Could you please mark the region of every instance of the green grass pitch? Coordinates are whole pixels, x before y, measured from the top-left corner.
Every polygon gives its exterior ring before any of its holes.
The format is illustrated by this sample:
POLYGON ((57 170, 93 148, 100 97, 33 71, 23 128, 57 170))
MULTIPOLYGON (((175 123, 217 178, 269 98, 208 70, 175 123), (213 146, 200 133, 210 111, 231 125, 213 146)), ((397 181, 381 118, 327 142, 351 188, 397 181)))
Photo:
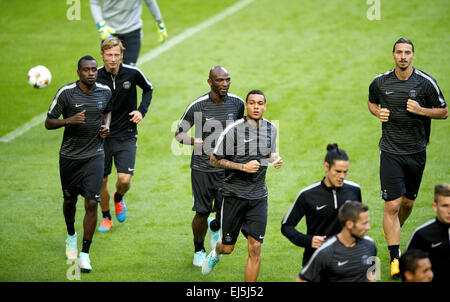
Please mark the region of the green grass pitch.
MULTIPOLYGON (((247 241, 241 235, 232 256, 224 256, 212 274, 206 277, 192 264, 193 250, 191 223, 193 217, 190 178, 190 155, 173 155, 173 126, 190 102, 209 90, 207 79, 209 67, 222 64, 229 70, 232 80, 230 92, 244 97, 249 90, 256 88, 265 91, 268 101, 266 119, 279 121, 279 150, 284 162, 282 169, 269 169, 267 179, 269 191, 269 211, 267 231, 262 250, 262 260, 259 281, 274 282, 289 282, 294 280, 300 270, 302 249, 294 246, 280 233, 281 221, 299 190, 323 177, 322 163, 327 143, 337 142, 350 156, 350 168, 348 179, 360 183, 364 201, 370 208, 372 229, 367 234, 376 241, 381 264, 380 281, 390 281, 386 243, 381 235, 384 202, 379 198, 378 147, 380 124, 367 110, 368 87, 374 76, 393 68, 391 53, 393 42, 403 35, 414 42, 416 54, 414 65, 436 78, 447 101, 450 95, 449 69, 450 55, 450 6, 447 0, 424 1, 416 0, 380 1, 381 20, 368 20, 367 13, 372 5, 363 0, 278 1, 256 0, 239 11, 197 33, 154 59, 139 66, 152 82, 155 89, 149 112, 139 128, 136 170, 131 189, 126 196, 128 211, 127 221, 121 224, 113 217, 114 227, 108 234, 96 232, 91 248, 92 274, 81 274, 81 281, 211 282, 243 281, 247 252, 247 241)), ((64 244, 66 236, 58 167, 58 156, 63 130, 47 131, 42 123, 8 143, 0 143, 0 281, 65 282, 72 266, 65 261, 64 244)), ((97 32, 86 0, 81 0, 80 20, 67 20, 67 11, 71 5, 62 0, 20 1, 0 0, 2 11, 0 30, 2 72, 0 76, 0 136, 7 134, 47 110, 58 88, 77 79, 76 62, 82 55, 90 54, 101 62, 97 32), (49 87, 39 90, 31 88, 26 81, 27 70, 36 65, 46 65, 54 76, 49 87)), ((450 158, 448 154, 450 122, 433 120, 426 170, 414 211, 403 228, 401 244, 403 250, 414 228, 435 216, 431 206, 434 184, 450 181, 450 158)), ((158 0, 171 39, 238 2, 234 0, 158 0)), ((145 6, 143 7, 144 38, 140 56, 158 47, 155 22, 145 6)), ((82 235, 83 202, 79 197, 75 227, 82 235)), ((109 187, 113 192, 116 175, 111 174, 109 187)), ((298 229, 306 230, 303 220, 298 229)))

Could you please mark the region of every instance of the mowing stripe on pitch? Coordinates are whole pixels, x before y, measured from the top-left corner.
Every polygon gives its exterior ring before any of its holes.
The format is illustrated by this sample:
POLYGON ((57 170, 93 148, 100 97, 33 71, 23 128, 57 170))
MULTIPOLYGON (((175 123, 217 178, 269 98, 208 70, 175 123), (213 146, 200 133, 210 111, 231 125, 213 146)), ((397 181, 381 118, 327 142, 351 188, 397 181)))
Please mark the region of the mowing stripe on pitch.
MULTIPOLYGON (((229 16, 245 7, 255 0, 242 0, 232 6, 204 21, 196 26, 189 28, 180 34, 172 38, 169 38, 165 43, 146 53, 137 61, 138 65, 141 65, 155 58, 161 54, 169 50, 175 46, 193 35, 206 28, 229 16)), ((46 119, 47 111, 32 118, 30 121, 9 133, 0 138, 0 142, 7 143, 13 140, 26 132, 35 126, 43 122, 46 119)))

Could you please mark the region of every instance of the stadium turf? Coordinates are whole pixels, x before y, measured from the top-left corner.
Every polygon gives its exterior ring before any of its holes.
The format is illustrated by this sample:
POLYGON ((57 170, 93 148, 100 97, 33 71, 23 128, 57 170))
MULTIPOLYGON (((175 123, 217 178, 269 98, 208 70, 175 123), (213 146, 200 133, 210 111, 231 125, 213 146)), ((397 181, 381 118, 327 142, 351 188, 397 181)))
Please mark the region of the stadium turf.
MULTIPOLYGON (((243 281, 247 252, 247 242, 241 235, 232 256, 224 256, 210 276, 202 277, 200 269, 192 265, 193 251, 191 223, 193 217, 190 178, 190 150, 173 142, 174 125, 190 102, 209 90, 207 79, 209 68, 215 65, 225 66, 230 73, 232 81, 230 92, 244 97, 250 89, 263 89, 268 99, 266 119, 278 121, 279 129, 279 152, 285 164, 280 170, 269 169, 267 179, 269 191, 269 219, 262 251, 262 263, 258 281, 293 281, 300 270, 302 249, 292 245, 280 232, 281 221, 299 190, 323 177, 322 164, 327 143, 337 142, 351 157, 348 179, 361 184, 363 201, 369 205, 372 229, 367 234, 376 241, 381 264, 380 281, 390 281, 386 243, 381 234, 384 202, 379 198, 378 147, 380 124, 367 110, 368 87, 374 76, 393 68, 392 44, 403 35, 415 43, 415 66, 436 78, 445 97, 449 100, 450 8, 447 0, 426 1, 418 0, 381 1, 381 20, 367 20, 367 10, 372 6, 361 0, 308 1, 256 0, 230 16, 204 29, 155 58, 139 66, 154 85, 153 99, 148 113, 139 128, 136 170, 131 190, 126 196, 129 217, 122 225, 113 217, 113 231, 106 233, 96 232, 91 248, 92 274, 81 274, 81 281, 243 281)), ((64 251, 66 234, 58 169, 58 154, 63 130, 47 131, 42 123, 6 144, 0 141, 0 281, 70 281, 73 264, 66 262, 64 251)), ((80 20, 67 20, 67 1, 0 1, 1 12, 0 29, 3 71, 0 76, 0 138, 47 110, 58 88, 77 79, 76 62, 82 55, 91 54, 101 62, 97 32, 90 13, 88 1, 81 1, 80 20), (41 90, 31 88, 26 81, 27 70, 36 65, 46 65, 54 75, 50 86, 41 90)), ((434 184, 450 181, 450 160, 448 154, 450 122, 433 120, 427 163, 419 195, 413 212, 403 228, 401 244, 403 250, 414 228, 435 216, 431 208, 434 184)), ((182 0, 178 1, 158 0, 171 39, 240 1, 182 0)), ((143 7, 144 37, 140 56, 157 47, 156 27, 148 10, 143 7)), ((76 227, 81 245, 83 202, 80 197, 77 208, 76 227)), ((110 177, 110 190, 114 191, 115 174, 110 177)), ((303 220, 297 228, 306 231, 303 220)))

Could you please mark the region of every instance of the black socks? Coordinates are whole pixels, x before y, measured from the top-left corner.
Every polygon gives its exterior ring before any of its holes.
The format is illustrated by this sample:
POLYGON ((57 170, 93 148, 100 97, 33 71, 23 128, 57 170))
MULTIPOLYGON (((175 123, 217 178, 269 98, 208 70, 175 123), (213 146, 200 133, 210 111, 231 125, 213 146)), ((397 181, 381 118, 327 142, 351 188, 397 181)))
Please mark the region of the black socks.
POLYGON ((195 252, 202 251, 202 250, 205 251, 204 244, 204 242, 195 242, 194 240, 194 244, 195 252))
POLYGON ((394 258, 399 259, 400 257, 400 252, 399 245, 392 245, 388 246, 390 256, 390 260, 393 261, 394 258))
POLYGON ((217 219, 213 219, 215 220, 211 221, 210 226, 211 230, 214 232, 218 231, 220 228, 220 224, 217 219))
POLYGON ((67 231, 68 235, 73 236, 75 234, 74 223, 65 224, 67 225, 67 231))
POLYGON ((87 240, 83 238, 83 242, 82 251, 84 253, 89 253, 89 249, 92 242, 92 240, 87 240))
POLYGON ((114 202, 117 203, 121 201, 123 197, 123 195, 120 195, 120 194, 116 192, 114 195, 114 202))
POLYGON ((110 210, 106 210, 108 211, 102 211, 102 217, 105 218, 109 218, 107 219, 112 220, 110 212, 110 210))

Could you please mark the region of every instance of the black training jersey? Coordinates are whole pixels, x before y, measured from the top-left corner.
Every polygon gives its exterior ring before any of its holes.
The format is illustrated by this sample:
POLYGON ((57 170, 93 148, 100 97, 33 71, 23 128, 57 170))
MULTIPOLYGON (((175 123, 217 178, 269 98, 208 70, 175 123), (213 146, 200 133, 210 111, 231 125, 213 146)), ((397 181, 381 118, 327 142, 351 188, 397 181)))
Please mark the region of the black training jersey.
POLYGON ((370 237, 366 236, 362 239, 357 239, 356 244, 352 247, 345 247, 335 235, 324 242, 315 252, 308 263, 304 266, 299 275, 303 279, 309 281, 332 282, 363 282, 367 281, 367 274, 375 264, 377 252, 375 242, 370 237))
POLYGON ((380 104, 382 108, 387 108, 390 112, 389 121, 382 123, 382 136, 379 143, 380 150, 396 154, 411 154, 420 152, 425 150, 429 141, 431 122, 430 118, 411 113, 406 110, 406 105, 408 98, 417 101, 422 107, 431 108, 444 108, 447 106, 441 91, 434 78, 424 72, 414 68, 413 72, 407 80, 399 80, 395 74, 394 69, 375 77, 369 88, 369 100, 371 103, 380 104))
POLYGON ((107 85, 112 90, 112 111, 110 133, 108 137, 130 137, 137 135, 137 125, 133 122, 131 122, 129 113, 135 110, 139 110, 144 118, 146 114, 152 98, 153 86, 139 68, 124 64, 120 64, 119 72, 115 75, 107 72, 104 66, 99 67, 97 82, 107 85), (142 100, 139 107, 137 107, 137 94, 136 85, 142 89, 142 100))
POLYGON ((407 245, 406 250, 413 249, 419 249, 428 252, 434 275, 433 281, 437 281, 441 282, 446 281, 450 281, 450 224, 443 223, 436 218, 434 218, 418 227, 413 233, 407 245))
POLYGON ((178 123, 178 132, 187 132, 195 125, 195 138, 202 138, 204 144, 200 147, 195 147, 192 154, 191 163, 191 169, 207 172, 224 171, 221 169, 214 168, 210 164, 210 156, 212 153, 219 136, 225 128, 236 120, 242 118, 245 110, 244 101, 236 95, 228 93, 223 103, 217 104, 210 98, 210 94, 208 93, 196 99, 189 105, 178 123))
POLYGON ((256 173, 248 173, 236 170, 225 170, 226 176, 223 185, 223 196, 233 196, 245 199, 252 200, 264 198, 268 195, 267 187, 265 181, 266 171, 269 164, 269 158, 272 152, 276 152, 276 144, 277 130, 274 124, 265 119, 260 119, 258 129, 250 125, 245 117, 231 124, 222 133, 219 138, 213 154, 219 160, 224 158, 233 162, 245 164, 250 161, 255 160, 259 161, 260 167, 256 173))
POLYGON ((342 228, 337 218, 339 208, 347 201, 362 201, 360 186, 352 181, 344 180, 342 187, 337 188, 327 187, 322 180, 303 189, 299 192, 292 205, 282 221, 281 231, 291 242, 298 246, 306 248, 305 249, 302 261, 304 265, 310 258, 316 249, 311 247, 312 239, 315 235, 328 237, 339 233, 342 228), (307 233, 304 234, 296 230, 296 226, 305 215, 306 219, 307 233))
POLYGON ((95 89, 91 92, 87 93, 81 90, 76 82, 64 86, 59 89, 51 105, 47 115, 50 118, 58 119, 62 114, 64 119, 72 116, 86 109, 85 116, 85 123, 73 125, 66 125, 64 132, 60 153, 60 156, 71 159, 81 159, 88 158, 103 153, 103 144, 98 131, 103 123, 104 116, 103 115, 111 110, 110 106, 111 92, 108 87, 98 83, 95 84, 95 89))

